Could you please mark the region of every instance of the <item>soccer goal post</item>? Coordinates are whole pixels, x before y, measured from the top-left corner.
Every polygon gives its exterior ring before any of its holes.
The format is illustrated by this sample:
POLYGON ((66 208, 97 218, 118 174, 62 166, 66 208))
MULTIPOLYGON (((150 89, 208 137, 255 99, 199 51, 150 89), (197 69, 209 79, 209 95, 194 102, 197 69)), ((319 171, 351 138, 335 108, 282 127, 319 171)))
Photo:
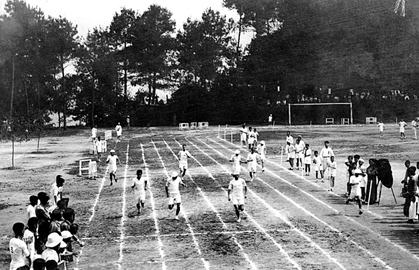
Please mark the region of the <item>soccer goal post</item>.
POLYGON ((350 116, 349 119, 349 124, 353 124, 353 107, 351 102, 347 102, 349 103, 293 103, 295 104, 289 103, 288 106, 288 119, 289 125, 292 125, 292 111, 291 109, 294 105, 294 107, 301 106, 307 107, 312 106, 330 106, 328 107, 337 106, 341 106, 348 107, 350 116))

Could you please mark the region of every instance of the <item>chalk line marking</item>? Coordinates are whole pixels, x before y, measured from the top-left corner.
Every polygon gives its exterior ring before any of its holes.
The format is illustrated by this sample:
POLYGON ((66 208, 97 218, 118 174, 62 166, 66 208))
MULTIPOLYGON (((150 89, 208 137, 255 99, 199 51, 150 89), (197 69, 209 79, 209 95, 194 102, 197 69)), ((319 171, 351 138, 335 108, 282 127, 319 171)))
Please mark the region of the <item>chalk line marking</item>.
POLYGON ((148 165, 145 158, 145 152, 143 146, 144 145, 140 143, 143 162, 145 169, 145 174, 146 178, 148 181, 148 189, 150 197, 150 201, 152 209, 152 214, 154 222, 156 234, 158 242, 158 248, 161 260, 162 260, 162 270, 166 270, 167 268, 165 261, 165 254, 163 249, 163 245, 160 232, 155 205, 154 196, 152 192, 151 178, 149 176, 149 172, 148 165))
POLYGON ((126 219, 126 195, 127 177, 127 173, 129 165, 129 141, 127 145, 126 156, 126 161, 124 175, 123 189, 122 198, 122 215, 120 223, 120 247, 118 263, 118 269, 122 269, 123 254, 125 235, 125 230, 124 226, 126 219))
MULTIPOLYGON (((261 203, 284 222, 293 229, 301 236, 307 240, 313 247, 317 249, 327 257, 330 261, 334 263, 341 269, 346 269, 343 265, 330 255, 330 253, 322 248, 316 243, 308 236, 300 230, 293 225, 288 219, 288 218, 281 214, 279 210, 275 209, 264 200, 252 190, 248 187, 248 191, 250 191, 254 197, 258 199, 261 203)), ((225 166, 221 164, 203 151, 201 149, 201 151, 222 167, 223 167, 225 171, 228 171, 225 166)), ((213 148, 207 144, 213 151, 218 151, 213 148)), ((219 154, 221 154, 220 151, 219 154)))
MULTIPOLYGON (((189 222, 188 216, 187 215, 183 208, 182 204, 181 206, 181 211, 185 219, 186 224, 189 229, 190 233, 191 231, 191 236, 193 241, 195 245, 195 248, 200 256, 201 256, 201 260, 206 270, 209 270, 210 267, 208 262, 202 257, 202 253, 192 227, 189 222)), ((168 178, 169 178, 169 174, 167 170, 163 160, 154 142, 152 141, 150 142, 153 144, 154 148, 157 153, 159 159, 163 167, 163 169, 167 177, 168 178)))
MULTIPOLYGON (((208 198, 202 190, 194 180, 192 176, 189 171, 190 170, 187 170, 187 174, 188 174, 191 180, 196 186, 197 189, 206 202, 209 206, 215 213, 217 217, 222 224, 222 226, 225 230, 227 227, 227 225, 223 220, 220 214, 215 208, 208 198)), ((238 242, 236 236, 235 238, 234 234, 230 237, 239 248, 243 257, 244 257, 249 264, 252 270, 253 269, 257 269, 257 268, 256 264, 252 261, 250 259, 248 255, 244 250, 242 245, 238 242)), ((163 140, 168 149, 170 150, 177 160, 179 160, 179 159, 172 149, 167 143, 165 140, 163 140)), ((192 155, 192 157, 200 166, 206 170, 198 160, 192 155)), ((180 146, 182 145, 176 140, 175 140, 179 145, 180 146)), ((208 171, 207 172, 210 174, 208 171)))
MULTIPOLYGON (((274 187, 264 181, 258 177, 257 179, 269 187, 284 198, 290 202, 305 213, 326 226, 337 233, 346 240, 351 242, 352 243, 358 248, 365 252, 374 260, 378 262, 387 269, 392 269, 388 264, 365 248, 360 245, 353 240, 350 239, 337 229, 330 225, 326 222, 322 220, 310 212, 290 198, 285 195, 274 187)), ((225 157, 227 157, 225 155, 218 151, 213 148, 204 142, 203 143, 205 144, 209 147, 213 149, 213 151, 217 152, 221 155, 225 157)), ((230 151, 232 151, 231 150, 220 144, 216 142, 218 144, 224 148, 230 151)), ((361 226, 361 227, 365 227, 366 229, 371 230, 361 224, 360 224, 353 220, 355 222, 361 226)))

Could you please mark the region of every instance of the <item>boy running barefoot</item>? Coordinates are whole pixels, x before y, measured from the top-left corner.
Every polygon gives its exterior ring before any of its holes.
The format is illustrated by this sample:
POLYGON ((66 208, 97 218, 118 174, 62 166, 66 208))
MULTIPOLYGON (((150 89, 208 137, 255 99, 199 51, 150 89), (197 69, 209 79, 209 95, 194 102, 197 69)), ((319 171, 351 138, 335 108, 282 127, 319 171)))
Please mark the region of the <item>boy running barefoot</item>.
POLYGON ((312 151, 309 147, 309 144, 307 144, 305 145, 304 154, 304 162, 305 166, 304 171, 305 169, 305 175, 307 176, 311 175, 310 174, 312 159, 312 151))
POLYGON ((266 152, 266 148, 265 141, 262 140, 259 145, 257 151, 259 155, 262 169, 262 172, 266 171, 265 170, 265 166, 266 152))
POLYGON ((240 175, 241 171, 241 163, 247 163, 245 162, 241 162, 242 158, 240 154, 240 150, 236 150, 232 156, 231 157, 229 161, 233 163, 232 166, 232 173, 239 175, 240 175))
POLYGON ((147 187, 147 180, 144 178, 142 178, 142 171, 143 170, 139 169, 136 174, 138 175, 132 179, 132 184, 131 188, 134 189, 135 195, 137 199, 137 204, 136 204, 138 216, 139 215, 141 214, 141 209, 144 209, 145 200, 147 187))
POLYGON ((259 158, 259 156, 256 152, 254 148, 252 146, 251 151, 248 155, 247 159, 249 175, 250 175, 250 180, 251 182, 256 178, 257 166, 259 158))
POLYGON ((348 204, 350 200, 357 201, 359 209, 359 212, 360 216, 363 212, 362 209, 361 196, 360 181, 361 183, 363 177, 362 173, 360 169, 355 169, 353 177, 352 175, 350 181, 351 189, 351 193, 349 197, 346 201, 346 204, 348 204))
POLYGON ((234 179, 230 181, 228 188, 228 201, 232 201, 234 206, 235 211, 237 218, 237 222, 241 221, 240 215, 240 211, 244 211, 244 201, 247 197, 247 188, 246 183, 243 179, 239 178, 239 175, 233 173, 232 175, 234 179))
POLYGON ((334 156, 331 156, 330 159, 328 166, 329 166, 329 170, 330 174, 329 179, 329 187, 330 187, 328 191, 333 191, 334 186, 335 182, 337 167, 337 165, 334 156))
POLYGON ((182 186, 187 187, 187 185, 183 183, 181 178, 179 177, 177 172, 172 172, 171 177, 168 178, 165 187, 166 194, 168 199, 169 199, 168 204, 169 211, 173 209, 175 202, 177 207, 175 219, 179 219, 178 214, 179 216, 181 201, 181 197, 179 189, 179 185, 181 184, 182 186))
POLYGON ((183 179, 186 173, 186 171, 188 168, 188 158, 190 158, 192 157, 190 153, 186 150, 186 146, 184 143, 182 146, 182 150, 178 152, 179 163, 179 167, 182 180, 183 179))
POLYGON ((115 150, 111 150, 110 153, 110 154, 107 158, 106 163, 109 163, 110 167, 109 172, 110 170, 110 186, 114 185, 113 184, 113 180, 114 178, 116 184, 117 180, 116 176, 117 166, 117 161, 121 166, 120 161, 117 155, 115 155, 115 150))

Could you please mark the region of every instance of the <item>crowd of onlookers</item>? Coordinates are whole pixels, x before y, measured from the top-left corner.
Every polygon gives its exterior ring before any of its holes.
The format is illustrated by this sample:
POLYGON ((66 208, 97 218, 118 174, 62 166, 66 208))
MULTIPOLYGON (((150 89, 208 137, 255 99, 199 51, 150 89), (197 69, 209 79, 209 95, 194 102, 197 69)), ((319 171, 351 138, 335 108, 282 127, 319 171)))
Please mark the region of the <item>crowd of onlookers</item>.
POLYGON ((9 249, 11 257, 10 270, 22 270, 26 269, 41 270, 46 270, 66 269, 67 262, 72 261, 73 257, 76 253, 73 249, 74 241, 83 247, 83 243, 77 238, 78 226, 75 222, 75 211, 68 207, 68 199, 62 197, 63 186, 65 181, 60 174, 58 175, 55 182, 51 186, 49 195, 45 192, 40 192, 36 195, 30 196, 29 201, 30 203, 27 208, 27 217, 26 226, 23 222, 18 222, 13 225, 13 230, 14 236, 9 243, 9 249))

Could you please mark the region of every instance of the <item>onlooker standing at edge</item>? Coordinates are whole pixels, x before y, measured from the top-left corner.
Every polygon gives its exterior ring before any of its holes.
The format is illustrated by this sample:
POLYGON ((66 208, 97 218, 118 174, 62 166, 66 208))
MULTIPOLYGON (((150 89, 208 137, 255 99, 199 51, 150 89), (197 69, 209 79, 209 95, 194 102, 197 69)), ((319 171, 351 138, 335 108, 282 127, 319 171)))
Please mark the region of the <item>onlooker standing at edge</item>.
POLYGON ((11 257, 10 270, 14 270, 18 269, 18 268, 26 265, 25 257, 29 262, 29 267, 31 264, 31 260, 29 251, 26 244, 23 240, 24 230, 25 227, 23 223, 18 222, 13 225, 13 227, 14 237, 10 240, 9 245, 9 249, 11 257))
POLYGON ((309 176, 310 174, 312 159, 312 150, 309 148, 309 144, 305 144, 304 155, 305 176, 309 176))
POLYGON ((417 126, 418 126, 416 121, 414 118, 411 123, 413 134, 413 138, 417 140, 417 126))
POLYGON ((127 115, 127 119, 126 120, 128 129, 130 129, 130 117, 131 116, 127 115))
POLYGON ((317 180, 317 179, 321 178, 323 183, 323 169, 321 159, 320 159, 318 151, 314 151, 314 155, 313 160, 314 167, 316 178, 316 182, 317 180), (319 174, 320 172, 320 176, 319 174))
POLYGON ((93 143, 96 139, 97 137, 97 127, 95 126, 94 125, 91 131, 91 135, 93 143))
POLYGON ((293 137, 291 136, 290 131, 287 131, 286 136, 286 142, 290 142, 291 145, 295 144, 294 143, 293 137))
POLYGON ((324 147, 321 151, 319 155, 322 163, 323 169, 323 173, 322 178, 324 177, 325 173, 325 172, 328 168, 331 156, 335 156, 333 151, 329 146, 329 141, 325 141, 324 143, 324 147))
POLYGON ((385 126, 383 122, 381 121, 380 120, 377 126, 379 127, 380 135, 380 137, 383 137, 384 127, 385 126))
POLYGON ((407 223, 413 223, 415 222, 413 221, 418 219, 417 209, 418 211, 418 184, 417 186, 418 177, 419 176, 415 175, 416 170, 416 167, 412 166, 407 169, 408 173, 407 189, 407 193, 405 205, 405 209, 408 208, 408 219, 407 223))
POLYGON ((38 197, 34 195, 33 195, 29 197, 30 203, 27 208, 27 214, 28 220, 33 217, 37 217, 36 216, 35 208, 38 203, 38 197))
POLYGON ((331 156, 328 164, 329 168, 329 187, 330 187, 328 191, 333 191, 334 185, 335 185, 335 181, 337 169, 337 164, 335 160, 334 156, 331 156))
POLYGON ((247 130, 245 125, 243 123, 242 128, 241 130, 240 128, 240 139, 241 147, 246 147, 247 145, 247 138, 248 130, 247 130))
POLYGON ((405 128, 407 125, 407 123, 402 119, 399 123, 399 127, 400 137, 402 140, 406 138, 405 133, 405 128))
POLYGON ((62 198, 63 185, 65 181, 60 174, 56 176, 56 182, 51 185, 50 194, 50 202, 51 206, 49 209, 50 213, 51 212, 57 207, 57 204, 62 198))
POLYGON ((273 117, 271 113, 268 117, 268 126, 273 126, 273 117))
POLYGON ((293 170, 294 166, 295 153, 295 149, 293 145, 288 141, 287 140, 287 145, 285 150, 287 154, 287 161, 288 161, 290 166, 289 170, 293 170))
POLYGON ((240 211, 244 211, 244 201, 247 195, 247 186, 245 181, 241 178, 239 178, 239 175, 233 173, 232 175, 234 179, 230 181, 228 188, 228 201, 232 201, 235 211, 237 218, 237 222, 241 221, 240 215, 240 211))
POLYGON ((363 159, 359 159, 358 163, 359 165, 359 169, 361 170, 363 177, 360 184, 361 192, 361 201, 364 203, 366 199, 366 195, 367 177, 367 173, 366 171, 367 169, 364 164, 364 160, 363 159))

